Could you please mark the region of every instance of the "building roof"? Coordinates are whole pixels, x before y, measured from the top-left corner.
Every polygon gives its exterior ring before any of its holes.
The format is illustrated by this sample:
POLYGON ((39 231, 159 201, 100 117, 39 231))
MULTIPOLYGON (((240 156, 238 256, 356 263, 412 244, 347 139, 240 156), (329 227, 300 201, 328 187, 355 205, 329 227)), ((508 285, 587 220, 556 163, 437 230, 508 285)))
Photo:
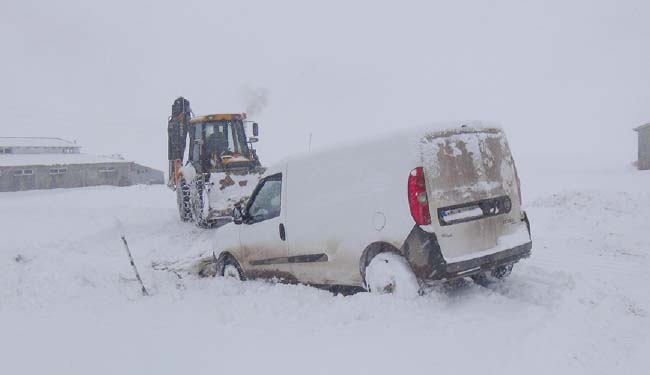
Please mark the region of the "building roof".
POLYGON ((648 123, 643 125, 642 125, 632 130, 639 132, 637 131, 643 130, 650 129, 650 123, 648 123))
POLYGON ((60 138, 48 137, 0 137, 0 147, 71 147, 76 148, 81 147, 74 143, 60 138))
POLYGON ((0 154, 0 167, 34 166, 45 166, 64 165, 85 164, 118 163, 127 163, 131 161, 121 159, 78 153, 80 154, 65 154, 0 154))

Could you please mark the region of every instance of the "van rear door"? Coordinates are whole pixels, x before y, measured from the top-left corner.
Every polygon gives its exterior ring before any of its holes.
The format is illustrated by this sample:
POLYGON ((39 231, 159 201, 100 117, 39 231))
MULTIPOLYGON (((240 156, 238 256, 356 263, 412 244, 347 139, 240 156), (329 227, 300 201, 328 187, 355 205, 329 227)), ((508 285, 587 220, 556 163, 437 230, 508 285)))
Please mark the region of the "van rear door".
MULTIPOLYGON (((519 185, 513 161, 505 135, 499 128, 462 128, 433 132, 425 135, 420 144, 420 149, 427 188, 427 192, 432 223, 430 230, 436 232, 443 256, 448 264, 480 256, 493 249, 498 250, 503 239, 515 233, 519 233, 522 225, 520 210, 519 185)), ((522 236, 521 243, 527 242, 522 236)))

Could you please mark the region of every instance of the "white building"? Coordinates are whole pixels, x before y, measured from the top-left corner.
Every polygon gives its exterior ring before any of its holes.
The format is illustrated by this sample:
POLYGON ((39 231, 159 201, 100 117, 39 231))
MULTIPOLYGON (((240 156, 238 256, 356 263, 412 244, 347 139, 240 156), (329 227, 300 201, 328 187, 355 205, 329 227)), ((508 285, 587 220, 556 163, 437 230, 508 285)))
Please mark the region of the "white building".
POLYGON ((64 154, 72 153, 79 154, 81 147, 74 143, 60 138, 30 137, 0 137, 0 154, 64 154))
POLYGON ((642 170, 646 170, 650 169, 650 123, 641 126, 634 129, 638 134, 638 159, 637 164, 638 168, 642 170))
POLYGON ((120 157, 109 157, 86 154, 80 152, 81 147, 75 143, 58 138, 18 137, 0 137, 0 191, 14 191, 39 189, 65 188, 104 185, 126 186, 136 184, 164 184, 164 177, 163 172, 125 160, 120 157))

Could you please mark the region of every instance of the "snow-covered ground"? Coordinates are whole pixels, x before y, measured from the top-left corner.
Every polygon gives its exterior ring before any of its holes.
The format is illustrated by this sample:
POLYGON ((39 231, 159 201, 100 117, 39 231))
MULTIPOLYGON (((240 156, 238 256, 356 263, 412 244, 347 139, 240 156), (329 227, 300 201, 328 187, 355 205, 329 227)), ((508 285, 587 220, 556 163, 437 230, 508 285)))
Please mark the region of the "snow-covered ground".
POLYGON ((178 222, 174 193, 163 186, 107 187, 0 194, 0 374, 231 374, 235 373, 282 374, 494 373, 507 374, 646 374, 650 364, 650 172, 639 172, 626 165, 616 169, 596 168, 582 172, 535 169, 521 165, 523 192, 534 236, 533 257, 516 265, 510 279, 484 288, 469 281, 457 285, 432 289, 423 296, 412 299, 364 293, 345 297, 304 286, 280 285, 257 281, 243 283, 221 279, 199 279, 152 268, 152 262, 182 258, 184 254, 208 251, 217 231, 203 230, 178 222), (151 297, 142 297, 119 238, 125 233, 151 297))

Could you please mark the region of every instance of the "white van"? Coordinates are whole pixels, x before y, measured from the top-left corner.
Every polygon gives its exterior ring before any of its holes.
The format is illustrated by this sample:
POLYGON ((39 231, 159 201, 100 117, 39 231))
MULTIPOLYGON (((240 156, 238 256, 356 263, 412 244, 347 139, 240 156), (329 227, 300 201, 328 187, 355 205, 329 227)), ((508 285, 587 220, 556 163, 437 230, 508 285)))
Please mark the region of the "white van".
POLYGON ((421 282, 434 281, 489 274, 502 278, 511 272, 512 264, 530 255, 532 245, 527 217, 521 208, 521 194, 516 168, 504 133, 498 126, 478 122, 435 125, 393 135, 376 140, 298 156, 284 161, 268 169, 245 206, 234 209, 233 222, 219 229, 217 270, 219 275, 241 278, 275 278, 315 285, 344 285, 379 291, 395 291, 404 277, 397 274, 406 270, 421 282), (381 276, 371 278, 368 272, 374 263, 381 263, 381 276))

